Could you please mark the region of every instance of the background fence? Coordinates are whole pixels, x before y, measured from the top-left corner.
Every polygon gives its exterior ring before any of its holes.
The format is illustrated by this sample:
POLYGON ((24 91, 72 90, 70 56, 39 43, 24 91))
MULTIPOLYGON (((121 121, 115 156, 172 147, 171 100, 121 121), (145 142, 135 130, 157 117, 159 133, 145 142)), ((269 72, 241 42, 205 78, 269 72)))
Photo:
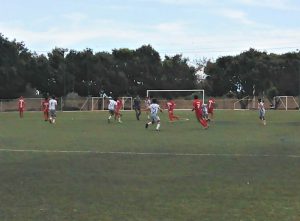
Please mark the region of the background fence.
MULTIPOLYGON (((107 110, 108 100, 103 98, 95 97, 79 97, 75 98, 57 98, 58 104, 57 110, 64 111, 88 111, 107 110)), ((255 100, 251 99, 240 99, 242 100, 231 98, 215 98, 215 109, 256 109, 258 104, 257 97, 255 100)), ((18 99, 2 99, 0 102, 0 112, 18 111, 18 99)), ((25 98, 25 111, 41 111, 41 104, 43 100, 42 98, 25 98)), ((277 109, 284 110, 295 110, 299 108, 299 98, 295 98, 296 103, 291 99, 279 103, 277 109)), ((180 99, 174 99, 176 105, 176 109, 192 109, 192 100, 180 99)), ((124 105, 123 110, 132 110, 132 105, 133 99, 130 97, 123 98, 124 105)), ((271 101, 265 100, 265 105, 266 109, 273 109, 271 101)), ((164 108, 167 100, 163 99, 159 99, 160 106, 164 108)), ((144 100, 141 100, 141 105, 144 109, 144 100)))

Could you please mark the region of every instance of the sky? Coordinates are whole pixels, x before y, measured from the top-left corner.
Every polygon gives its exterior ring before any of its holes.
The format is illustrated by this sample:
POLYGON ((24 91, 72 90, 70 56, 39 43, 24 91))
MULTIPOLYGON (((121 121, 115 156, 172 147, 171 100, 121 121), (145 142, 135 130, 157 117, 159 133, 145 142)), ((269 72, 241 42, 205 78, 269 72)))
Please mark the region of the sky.
POLYGON ((19 42, 24 42, 27 48, 39 54, 49 52, 56 47, 71 49, 80 51, 89 48, 96 52, 104 51, 110 52, 114 49, 126 48, 133 49, 150 44, 155 50, 159 52, 162 58, 166 55, 171 56, 177 54, 181 54, 192 62, 199 59, 216 59, 221 56, 236 55, 251 48, 270 53, 280 54, 293 51, 300 51, 300 0, 294 0, 50 0, 1 0, 0 15, 0 33, 10 40, 15 39, 19 42))

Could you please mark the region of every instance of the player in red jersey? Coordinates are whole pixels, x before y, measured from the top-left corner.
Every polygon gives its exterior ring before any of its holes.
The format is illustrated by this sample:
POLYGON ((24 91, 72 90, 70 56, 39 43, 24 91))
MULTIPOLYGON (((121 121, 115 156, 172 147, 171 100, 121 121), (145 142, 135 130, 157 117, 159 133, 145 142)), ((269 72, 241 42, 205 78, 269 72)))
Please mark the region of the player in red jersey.
POLYGON ((213 120, 213 116, 215 116, 213 114, 215 101, 214 98, 209 98, 208 103, 208 110, 209 120, 213 120))
POLYGON ((23 97, 21 96, 19 99, 18 104, 19 114, 20 118, 23 118, 24 114, 25 106, 25 101, 23 97))
POLYGON ((116 108, 115 111, 115 120, 117 119, 120 124, 122 122, 121 119, 122 114, 120 112, 123 105, 122 101, 119 97, 116 102, 117 102, 116 108))
POLYGON ((196 95, 194 95, 193 107, 192 111, 195 111, 196 117, 197 119, 206 130, 208 127, 207 121, 204 118, 203 120, 202 113, 202 100, 198 99, 198 96, 196 95))
POLYGON ((166 108, 168 109, 168 113, 169 119, 172 123, 175 120, 179 120, 179 117, 174 115, 174 109, 176 105, 174 101, 173 102, 172 98, 169 98, 166 104, 166 108))
POLYGON ((46 121, 48 121, 49 117, 49 100, 46 96, 45 98, 42 102, 42 105, 41 103, 44 119, 46 121))

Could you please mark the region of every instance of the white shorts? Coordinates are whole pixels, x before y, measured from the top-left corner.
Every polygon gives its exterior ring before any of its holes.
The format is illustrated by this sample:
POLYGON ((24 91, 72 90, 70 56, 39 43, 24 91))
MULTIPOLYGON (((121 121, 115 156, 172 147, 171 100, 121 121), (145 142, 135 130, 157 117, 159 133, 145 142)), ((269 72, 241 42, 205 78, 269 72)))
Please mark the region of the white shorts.
POLYGON ((151 114, 151 118, 152 122, 156 122, 160 121, 160 119, 158 115, 156 114, 151 114))

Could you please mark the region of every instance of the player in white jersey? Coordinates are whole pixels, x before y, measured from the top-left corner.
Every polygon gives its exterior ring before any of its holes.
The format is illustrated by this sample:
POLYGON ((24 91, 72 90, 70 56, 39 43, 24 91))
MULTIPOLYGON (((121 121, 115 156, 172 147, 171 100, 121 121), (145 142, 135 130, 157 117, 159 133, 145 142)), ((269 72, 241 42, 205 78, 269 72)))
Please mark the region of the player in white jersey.
POLYGON ((147 123, 146 122, 145 128, 149 128, 147 127, 152 124, 157 123, 156 130, 159 131, 160 129, 160 119, 158 115, 159 110, 161 113, 162 111, 162 110, 158 104, 157 105, 157 100, 155 99, 153 99, 152 102, 149 107, 148 110, 150 110, 150 119, 151 121, 147 123))
POLYGON ((265 111, 264 102, 263 103, 262 99, 258 99, 259 104, 258 102, 259 117, 260 119, 263 123, 263 125, 266 125, 265 115, 265 111))
POLYGON ((108 109, 109 113, 108 122, 109 124, 112 117, 113 116, 114 116, 117 105, 117 99, 110 98, 109 100, 108 109))
POLYGON ((203 102, 202 107, 202 116, 207 122, 208 120, 208 113, 207 104, 204 104, 203 102))
POLYGON ((55 100, 55 96, 51 96, 53 97, 49 100, 49 122, 51 123, 55 123, 56 119, 56 111, 57 101, 55 100))

